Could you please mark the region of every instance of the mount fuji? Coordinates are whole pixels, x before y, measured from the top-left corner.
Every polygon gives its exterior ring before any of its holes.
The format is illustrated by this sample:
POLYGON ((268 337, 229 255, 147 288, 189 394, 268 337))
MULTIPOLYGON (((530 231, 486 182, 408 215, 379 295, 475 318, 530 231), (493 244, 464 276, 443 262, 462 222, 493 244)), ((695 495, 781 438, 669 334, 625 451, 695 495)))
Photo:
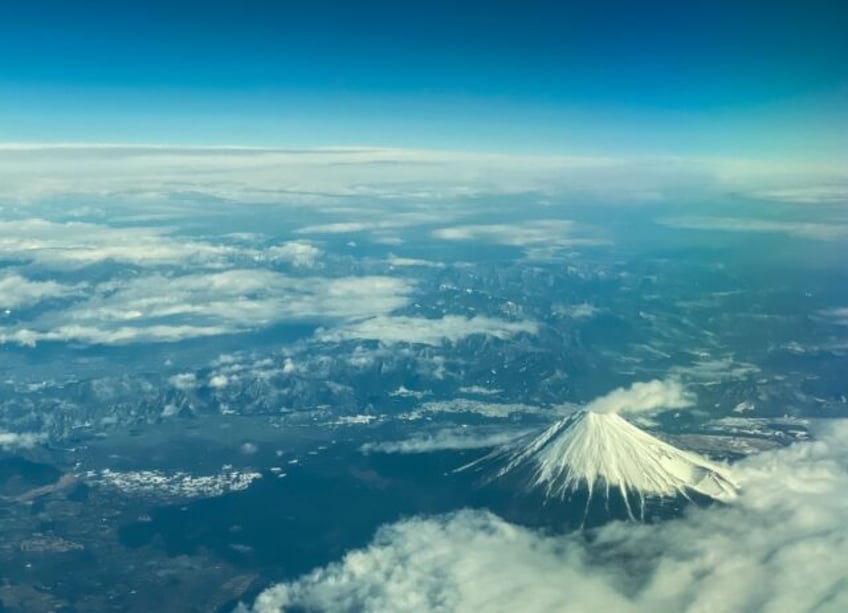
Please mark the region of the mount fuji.
POLYGON ((680 449, 637 427, 616 412, 601 412, 583 409, 555 423, 542 432, 525 435, 498 448, 488 455, 459 469, 495 465, 491 481, 515 474, 525 477, 524 485, 528 491, 541 490, 546 501, 570 499, 581 492, 586 496, 585 513, 589 511, 590 503, 602 493, 608 510, 611 495, 621 498, 627 517, 645 520, 646 501, 682 498, 689 501, 716 501, 727 502, 735 498, 738 488, 728 468, 692 452, 680 449))

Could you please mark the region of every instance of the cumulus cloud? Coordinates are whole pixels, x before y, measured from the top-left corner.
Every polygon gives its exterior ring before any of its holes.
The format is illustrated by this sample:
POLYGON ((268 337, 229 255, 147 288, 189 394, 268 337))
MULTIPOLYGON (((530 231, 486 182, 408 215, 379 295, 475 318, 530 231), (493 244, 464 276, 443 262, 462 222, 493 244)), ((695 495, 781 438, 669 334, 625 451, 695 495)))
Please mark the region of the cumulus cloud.
POLYGON ((218 374, 211 377, 209 381, 209 386, 215 389, 222 389, 226 387, 229 383, 229 379, 226 375, 222 374, 218 374))
POLYGON ((507 339, 519 333, 536 334, 539 326, 534 322, 528 321, 513 322, 482 316, 467 317, 448 315, 438 319, 398 316, 379 316, 343 327, 325 331, 318 334, 319 340, 336 342, 352 339, 377 340, 385 344, 414 343, 437 346, 447 341, 455 342, 472 335, 482 334, 501 339, 507 339))
POLYGON ((741 611, 842 611, 848 609, 848 511, 848 423, 833 423, 819 440, 756 455, 737 464, 735 473, 744 486, 734 504, 691 510, 684 517, 657 524, 613 523, 598 530, 591 542, 579 534, 553 536, 511 524, 486 511, 463 511, 447 516, 411 519, 381 528, 369 546, 291 582, 280 584, 259 595, 252 610, 265 613, 292 607, 330 611, 525 611, 529 613, 547 611, 682 611, 726 613, 741 611))
POLYGON ((702 216, 694 217, 676 217, 659 219, 658 223, 669 227, 682 229, 750 233, 771 233, 786 234, 814 240, 842 240, 848 238, 848 224, 835 222, 833 223, 767 220, 763 219, 719 217, 702 216))
POLYGON ((253 329, 281 321, 326 320, 343 321, 387 313, 406 304, 411 288, 408 282, 396 278, 373 276, 329 278, 296 278, 266 270, 237 269, 220 272, 173 275, 154 274, 99 284, 90 298, 60 312, 49 313, 21 328, 0 328, 0 341, 32 345, 42 340, 72 340, 87 343, 117 344, 140 341, 172 341, 194 337, 215 335, 253 329))
POLYGON ((694 403, 694 397, 679 381, 671 380, 666 381, 658 380, 653 380, 649 382, 638 382, 633 384, 628 388, 618 388, 607 394, 593 400, 586 406, 587 410, 599 413, 646 413, 662 409, 684 408, 690 406, 694 403))

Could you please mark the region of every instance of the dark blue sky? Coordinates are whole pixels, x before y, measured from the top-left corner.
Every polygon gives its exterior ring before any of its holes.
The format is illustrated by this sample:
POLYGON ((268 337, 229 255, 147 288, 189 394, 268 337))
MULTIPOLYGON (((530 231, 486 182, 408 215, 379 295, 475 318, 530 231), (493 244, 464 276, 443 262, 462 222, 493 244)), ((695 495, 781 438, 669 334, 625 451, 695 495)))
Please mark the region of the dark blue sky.
POLYGON ((260 0, 143 2, 42 0, 0 0, 0 140, 151 140, 173 142, 235 142, 284 145, 356 141, 367 144, 559 150, 662 149, 733 153, 747 130, 753 150, 778 146, 800 148, 803 155, 840 147, 833 130, 844 126, 848 83, 848 2, 705 2, 578 2, 530 0, 524 2, 428 1, 365 2, 260 0))

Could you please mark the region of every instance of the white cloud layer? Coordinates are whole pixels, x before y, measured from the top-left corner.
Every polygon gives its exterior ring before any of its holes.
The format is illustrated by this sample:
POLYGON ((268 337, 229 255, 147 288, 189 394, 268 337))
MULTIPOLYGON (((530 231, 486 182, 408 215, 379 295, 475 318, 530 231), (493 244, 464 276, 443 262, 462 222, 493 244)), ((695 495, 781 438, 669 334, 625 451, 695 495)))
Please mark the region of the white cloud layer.
POLYGON ((437 346, 447 341, 456 342, 472 335, 482 334, 501 339, 507 339, 519 333, 536 334, 539 326, 534 322, 528 321, 513 322, 482 316, 467 317, 450 315, 437 319, 400 316, 380 316, 339 328, 323 331, 317 335, 321 341, 337 342, 351 339, 376 340, 387 345, 401 343, 413 343, 437 346))
POLYGON ((603 245, 608 241, 578 236, 579 228, 573 221, 553 219, 517 222, 511 224, 465 225, 441 228, 433 231, 433 237, 450 241, 478 241, 495 244, 528 248, 559 247, 564 248, 591 245, 603 245))
POLYGON ((54 144, 5 144, 0 144, 0 197, 25 204, 62 195, 133 198, 148 201, 185 193, 231 201, 276 204, 283 199, 311 204, 354 196, 429 201, 486 193, 569 192, 598 195, 614 201, 638 201, 687 186, 777 193, 828 188, 828 194, 844 192, 848 177, 840 162, 803 164, 797 162, 710 158, 482 154, 423 150, 347 147, 300 150, 236 147, 204 147, 54 144))
POLYGON ((820 240, 841 240, 848 239, 848 224, 842 223, 835 223, 767 220, 761 219, 700 216, 702 217, 682 217, 666 218, 658 220, 661 225, 682 229, 732 232, 771 233, 787 234, 809 239, 820 240))
POLYGON ((673 380, 664 381, 660 380, 653 380, 649 382, 638 382, 633 384, 628 388, 618 388, 607 394, 593 400, 586 406, 587 410, 597 413, 620 413, 624 414, 647 413, 662 409, 684 408, 690 406, 694 403, 694 396, 684 388, 680 382, 673 380))
POLYGON ((137 227, 117 227, 81 222, 57 222, 39 218, 30 218, 11 221, 0 221, 0 256, 54 266, 71 267, 82 266, 108 260, 146 266, 168 264, 207 264, 211 262, 220 262, 237 254, 236 248, 170 236, 168 228, 137 227))
POLYGON ((76 341, 97 344, 119 344, 140 341, 174 341, 186 338, 215 335, 252 329, 283 321, 358 319, 389 312, 406 304, 411 288, 408 282, 395 278, 375 276, 328 278, 296 278, 266 270, 237 269, 228 271, 170 276, 155 274, 99 284, 90 298, 60 312, 49 313, 21 328, 0 328, 0 341, 31 345, 43 340, 76 341))
POLYGON ((419 611, 492 612, 601 611, 632 612, 683 611, 711 613, 808 611, 837 612, 848 610, 848 464, 848 422, 833 423, 819 440, 756 455, 737 464, 735 473, 742 481, 742 493, 732 505, 690 510, 684 517, 657 524, 615 523, 599 529, 592 544, 578 535, 552 536, 510 524, 486 511, 463 511, 447 516, 411 519, 383 527, 368 547, 348 553, 343 559, 288 583, 278 585, 262 593, 254 604, 254 611, 266 613, 294 606, 323 611, 419 611))
POLYGON ((80 286, 70 286, 61 284, 54 281, 33 281, 14 273, 0 277, 0 308, 9 309, 30 306, 46 299, 63 297, 75 294, 80 290, 80 286))

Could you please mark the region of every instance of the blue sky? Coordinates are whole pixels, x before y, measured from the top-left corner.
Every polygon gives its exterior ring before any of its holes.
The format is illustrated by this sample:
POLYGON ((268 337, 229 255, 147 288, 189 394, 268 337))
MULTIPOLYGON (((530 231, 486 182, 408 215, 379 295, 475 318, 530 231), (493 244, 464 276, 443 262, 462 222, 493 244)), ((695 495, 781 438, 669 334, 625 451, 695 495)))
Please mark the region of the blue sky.
POLYGON ((817 159, 847 154, 839 131, 848 129, 848 9, 842 2, 607 2, 528 1, 524 2, 430 1, 363 2, 262 0, 137 2, 0 0, 0 141, 228 143, 285 146, 360 144, 487 150, 708 154, 817 159))

